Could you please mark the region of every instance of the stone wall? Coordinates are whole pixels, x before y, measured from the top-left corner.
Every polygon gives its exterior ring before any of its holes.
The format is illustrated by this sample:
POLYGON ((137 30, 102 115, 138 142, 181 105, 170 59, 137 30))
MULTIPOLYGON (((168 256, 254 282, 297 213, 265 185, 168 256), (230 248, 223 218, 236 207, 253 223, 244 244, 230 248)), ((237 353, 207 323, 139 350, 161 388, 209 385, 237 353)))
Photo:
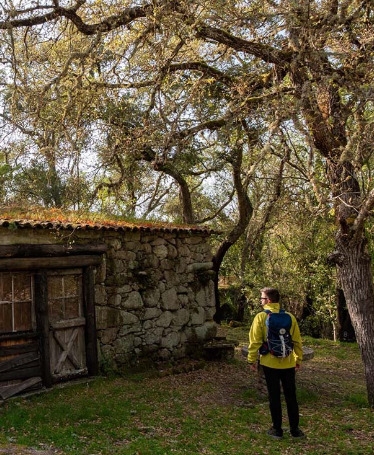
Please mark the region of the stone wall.
POLYGON ((217 326, 213 321, 215 306, 212 272, 211 253, 205 238, 200 235, 180 232, 176 233, 146 233, 137 232, 106 239, 109 247, 104 263, 96 275, 96 315, 100 357, 104 361, 119 366, 140 361, 145 358, 166 360, 185 356, 215 335, 217 326))
MULTIPOLYGON (((99 359, 102 368, 119 369, 146 360, 168 360, 181 358, 187 355, 196 353, 204 344, 215 336, 217 328, 213 318, 215 307, 212 264, 212 255, 209 244, 209 233, 203 230, 185 229, 142 229, 124 229, 65 225, 61 224, 8 223, 0 222, 0 248, 17 245, 17 254, 32 245, 31 251, 36 251, 35 245, 67 246, 65 254, 70 254, 69 244, 82 253, 86 247, 95 250, 95 245, 105 245, 105 252, 99 258, 99 265, 95 267, 95 287, 94 294, 96 317, 96 328, 99 359)), ((76 265, 80 266, 78 255, 76 265)))

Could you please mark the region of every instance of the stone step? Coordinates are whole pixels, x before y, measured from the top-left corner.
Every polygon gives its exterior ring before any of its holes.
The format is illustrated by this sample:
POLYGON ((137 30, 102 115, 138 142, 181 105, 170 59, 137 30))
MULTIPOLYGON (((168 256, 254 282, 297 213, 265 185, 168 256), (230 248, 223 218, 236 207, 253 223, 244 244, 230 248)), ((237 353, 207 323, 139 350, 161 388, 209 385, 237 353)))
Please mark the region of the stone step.
POLYGON ((218 337, 206 343, 203 347, 203 352, 205 360, 224 360, 234 358, 235 352, 235 343, 227 341, 225 337, 218 337))

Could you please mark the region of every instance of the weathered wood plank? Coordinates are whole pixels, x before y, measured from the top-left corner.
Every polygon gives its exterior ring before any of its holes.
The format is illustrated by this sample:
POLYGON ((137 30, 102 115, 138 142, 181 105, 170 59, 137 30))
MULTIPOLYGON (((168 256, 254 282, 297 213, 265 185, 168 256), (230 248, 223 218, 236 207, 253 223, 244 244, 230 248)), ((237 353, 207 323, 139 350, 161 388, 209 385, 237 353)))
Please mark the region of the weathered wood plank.
POLYGON ((42 386, 42 382, 41 377, 31 377, 33 378, 26 379, 26 380, 14 385, 8 386, 3 386, 0 390, 0 397, 5 400, 6 399, 11 397, 30 388, 34 388, 37 384, 38 385, 42 386))
POLYGON ((0 373, 2 373, 9 370, 16 370, 30 363, 37 361, 39 362, 39 357, 38 353, 27 353, 29 354, 25 354, 17 356, 11 359, 6 360, 0 363, 0 373))
POLYGON ((34 342, 30 343, 18 344, 2 346, 0 344, 0 358, 3 357, 18 355, 25 354, 33 352, 38 352, 38 344, 37 342, 34 342))
POLYGON ((98 360, 97 341, 95 307, 95 296, 94 292, 95 286, 94 269, 92 266, 86 268, 83 272, 83 292, 84 306, 83 306, 86 319, 85 341, 86 343, 86 362, 89 374, 94 375, 98 374, 99 368, 98 360))
POLYGON ((53 376, 54 382, 56 383, 64 381, 67 381, 85 376, 87 376, 88 372, 87 368, 83 368, 81 369, 68 372, 64 372, 61 374, 57 374, 53 376))
POLYGON ((85 326, 86 322, 85 318, 73 318, 75 319, 71 319, 58 321, 51 323, 51 327, 58 330, 61 329, 65 329, 83 326, 85 326))
POLYGON ((8 341, 11 341, 23 339, 26 341, 38 338, 38 334, 35 332, 17 332, 15 333, 11 333, 1 334, 0 337, 0 343, 4 343, 8 341))
POLYGON ((62 334, 59 334, 59 332, 54 332, 53 335, 54 339, 56 340, 62 351, 53 372, 55 374, 61 373, 63 370, 63 366, 67 358, 69 359, 76 369, 81 368, 81 364, 75 355, 72 349, 77 338, 78 337, 79 329, 74 329, 70 335, 69 339, 67 344, 62 338, 62 334))
POLYGON ((19 258, 53 256, 59 256, 89 254, 102 254, 106 252, 108 248, 106 244, 98 244, 78 245, 74 244, 70 245, 48 244, 14 244, 12 245, 0 245, 0 257, 5 258, 10 258, 15 257, 19 258))
POLYGON ((46 272, 36 273, 34 278, 35 288, 35 297, 36 313, 37 325, 40 335, 41 368, 41 374, 43 382, 46 387, 52 387, 52 379, 50 371, 50 356, 49 333, 48 301, 47 282, 47 277, 46 272))
POLYGON ((60 268, 82 267, 98 265, 100 264, 102 260, 101 256, 93 255, 78 255, 80 256, 58 257, 43 257, 35 258, 37 257, 23 258, 0 258, 0 271, 9 270, 26 270, 35 269, 60 268))
POLYGON ((14 380, 27 379, 31 377, 40 376, 41 376, 41 369, 40 362, 36 363, 31 368, 25 368, 14 370, 9 371, 1 373, 1 381, 7 381, 14 380))

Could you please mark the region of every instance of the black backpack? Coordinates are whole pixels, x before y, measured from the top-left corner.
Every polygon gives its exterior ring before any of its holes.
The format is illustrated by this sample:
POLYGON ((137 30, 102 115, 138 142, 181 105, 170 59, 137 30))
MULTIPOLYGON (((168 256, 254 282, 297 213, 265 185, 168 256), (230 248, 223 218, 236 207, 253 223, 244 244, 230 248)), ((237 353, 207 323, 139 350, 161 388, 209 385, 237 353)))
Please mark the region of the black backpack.
POLYGON ((282 309, 278 313, 274 313, 269 310, 263 310, 267 313, 266 324, 266 340, 258 351, 262 355, 269 353, 276 357, 283 358, 287 357, 293 352, 293 344, 290 332, 292 321, 291 316, 282 309))

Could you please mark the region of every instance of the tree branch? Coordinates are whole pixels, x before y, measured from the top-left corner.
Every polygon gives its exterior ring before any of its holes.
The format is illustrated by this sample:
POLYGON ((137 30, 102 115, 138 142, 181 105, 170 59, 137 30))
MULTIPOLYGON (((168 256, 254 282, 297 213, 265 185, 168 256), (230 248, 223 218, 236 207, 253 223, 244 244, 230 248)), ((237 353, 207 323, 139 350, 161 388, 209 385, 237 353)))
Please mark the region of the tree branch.
POLYGON ((197 219, 194 223, 199 225, 205 223, 214 219, 231 203, 235 194, 235 190, 233 189, 229 195, 227 200, 211 215, 202 219, 197 219))
POLYGON ((2 21, 0 21, 0 29, 4 29, 26 27, 43 24, 54 20, 60 17, 64 17, 71 21, 82 34, 87 35, 92 35, 101 32, 108 32, 122 26, 130 23, 139 18, 147 17, 152 10, 152 5, 146 5, 142 7, 125 8, 120 14, 113 15, 106 18, 101 21, 94 24, 86 24, 77 13, 78 8, 85 2, 82 1, 77 3, 77 5, 71 8, 66 8, 55 6, 51 12, 41 15, 39 15, 22 19, 13 19, 2 21))
POLYGON ((293 58, 293 51, 282 51, 270 46, 256 42, 245 40, 239 37, 237 37, 221 29, 203 24, 197 24, 197 36, 201 38, 208 39, 218 42, 238 51, 253 55, 269 63, 280 65, 291 62, 293 58))
POLYGON ((365 202, 362 206, 355 220, 354 219, 353 228, 354 232, 353 239, 356 240, 360 237, 364 228, 364 225, 366 220, 370 214, 370 212, 374 207, 374 189, 372 190, 371 190, 365 202))
POLYGON ((179 63, 171 64, 168 69, 168 71, 172 72, 176 71, 185 70, 199 71, 205 75, 213 76, 217 81, 220 81, 227 85, 231 86, 233 82, 233 78, 222 72, 208 65, 204 62, 198 61, 190 61, 192 62, 179 63))

